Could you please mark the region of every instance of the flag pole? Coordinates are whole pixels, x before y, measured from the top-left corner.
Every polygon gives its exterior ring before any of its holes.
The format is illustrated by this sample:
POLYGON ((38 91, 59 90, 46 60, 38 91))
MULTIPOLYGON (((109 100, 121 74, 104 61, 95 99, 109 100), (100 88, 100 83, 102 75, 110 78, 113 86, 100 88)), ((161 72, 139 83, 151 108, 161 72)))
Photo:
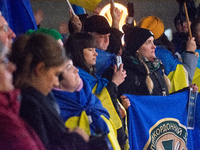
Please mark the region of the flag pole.
POLYGON ((190 27, 188 13, 186 3, 185 1, 184 3, 184 7, 186 16, 188 29, 190 38, 192 38, 191 28, 190 27))
POLYGON ((70 0, 66 0, 70 9, 71 9, 73 15, 76 15, 69 1, 70 0))

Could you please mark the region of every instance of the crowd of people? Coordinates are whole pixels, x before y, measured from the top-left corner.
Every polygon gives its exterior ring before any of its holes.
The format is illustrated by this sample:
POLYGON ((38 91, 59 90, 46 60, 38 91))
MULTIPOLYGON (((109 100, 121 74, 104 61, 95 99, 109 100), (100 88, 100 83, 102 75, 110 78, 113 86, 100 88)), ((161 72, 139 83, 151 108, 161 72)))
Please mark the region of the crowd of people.
MULTIPOLYGON (((194 37, 188 37, 187 31, 187 40, 184 45, 177 43, 175 39, 171 42, 164 33, 164 24, 161 19, 156 16, 150 16, 144 17, 136 26, 128 23, 123 26, 123 33, 119 29, 119 23, 121 14, 120 10, 111 3, 112 26, 110 26, 106 18, 100 15, 86 16, 73 15, 70 11, 70 18, 68 26, 70 34, 69 38, 53 29, 42 28, 39 25, 36 31, 31 29, 24 34, 17 37, 14 32, 10 29, 8 23, 1 14, 0 17, 0 125, 0 149, 5 150, 75 150, 128 150, 129 148, 127 131, 128 127, 126 120, 128 116, 128 108, 131 104, 129 100, 124 94, 143 95, 156 95, 165 96, 192 88, 195 93, 198 89, 199 72, 196 68, 200 65, 200 60, 198 56, 200 41, 200 19, 196 18, 191 25, 192 33, 194 37), (122 62, 118 68, 116 63, 116 56, 122 56, 122 62), (123 45, 121 39, 124 34, 125 45, 123 45), (176 52, 182 56, 177 57, 176 52)), ((182 28, 186 25, 177 15, 175 18, 175 26, 182 28)), ((62 25, 67 26, 65 21, 62 25)))

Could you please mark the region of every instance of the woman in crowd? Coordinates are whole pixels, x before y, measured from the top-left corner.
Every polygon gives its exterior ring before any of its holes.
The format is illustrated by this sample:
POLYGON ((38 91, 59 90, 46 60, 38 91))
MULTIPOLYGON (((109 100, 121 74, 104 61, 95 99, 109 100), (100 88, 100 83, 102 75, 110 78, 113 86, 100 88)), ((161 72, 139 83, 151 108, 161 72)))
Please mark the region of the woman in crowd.
MULTIPOLYGON (((155 54, 155 50, 156 46, 154 44, 154 36, 152 32, 146 29, 137 27, 132 27, 124 26, 125 38, 125 52, 123 53, 124 67, 126 69, 127 73, 127 77, 123 83, 119 86, 119 95, 120 95, 125 108, 129 108, 127 107, 130 106, 130 103, 125 96, 121 96, 122 94, 145 95, 161 95, 165 96, 169 94, 170 82, 164 71, 164 67, 162 63, 159 59, 156 58, 155 54)), ((192 84, 189 86, 193 87, 194 91, 198 91, 198 87, 192 84)))
POLYGON ((23 119, 19 117, 20 101, 20 91, 18 90, 14 90, 14 86, 12 82, 12 73, 16 70, 16 66, 8 60, 7 56, 8 50, 4 47, 2 43, 0 41, 0 78, 1 82, 0 87, 0 137, 0 149, 5 150, 20 150, 18 149, 28 150, 32 149, 33 150, 45 150, 44 146, 41 141, 37 134, 35 132, 23 119))
POLYGON ((170 93, 181 89, 190 84, 188 83, 192 83, 192 81, 194 73, 198 59, 199 58, 193 54, 195 54, 196 46, 195 39, 194 37, 190 38, 188 36, 188 40, 186 44, 186 47, 182 47, 184 48, 183 53, 184 51, 184 55, 182 54, 180 55, 177 51, 174 58, 172 55, 173 53, 173 43, 169 41, 164 32, 165 28, 164 29, 164 24, 162 20, 156 16, 149 16, 147 17, 143 17, 141 21, 139 22, 138 26, 149 30, 154 34, 154 44, 156 45, 155 54, 158 59, 160 59, 165 67, 165 73, 169 78, 172 83, 173 83, 171 88, 170 93), (174 80, 177 76, 181 77, 182 82, 181 83, 176 80, 174 80), (183 74, 185 71, 185 77, 183 74), (171 51, 171 53, 166 51, 171 51))
POLYGON ((126 26, 123 27, 127 27, 128 28, 124 28, 125 34, 125 41, 126 45, 125 50, 126 54, 123 55, 124 59, 123 59, 125 69, 127 69, 127 78, 126 78, 124 83, 123 83, 119 86, 120 90, 120 93, 124 93, 138 95, 168 95, 168 89, 170 85, 170 82, 163 72, 165 67, 161 64, 160 60, 156 59, 155 53, 155 49, 156 47, 153 42, 154 38, 153 33, 146 29, 136 27, 130 28, 126 26), (159 72, 161 71, 162 73, 159 72))
POLYGON ((78 73, 78 69, 74 66, 72 60, 69 59, 65 64, 65 68, 59 79, 60 79, 60 84, 59 88, 54 88, 53 93, 60 107, 61 112, 61 116, 66 126, 70 128, 79 127, 83 129, 89 135, 94 138, 98 136, 103 138, 100 140, 105 140, 104 144, 99 141, 95 143, 93 149, 98 150, 108 149, 108 147, 105 139, 106 135, 112 142, 111 142, 115 148, 119 148, 115 133, 113 135, 111 124, 109 120, 110 117, 106 109, 102 106, 101 102, 92 92, 90 85, 85 81, 81 79, 78 73), (111 130, 108 130, 110 126, 111 130), (115 145, 114 143, 115 140, 115 145))
POLYGON ((119 109, 119 105, 117 101, 117 86, 123 82, 126 75, 126 73, 123 69, 123 65, 121 65, 120 70, 121 71, 117 71, 117 67, 115 65, 115 69, 113 77, 112 82, 108 82, 106 79, 98 77, 95 73, 95 68, 97 53, 95 50, 95 41, 92 35, 87 33, 75 33, 69 37, 67 43, 65 43, 65 47, 68 52, 71 53, 73 62, 75 66, 79 68, 79 74, 81 78, 89 83, 91 87, 94 94, 101 100, 103 107, 107 109, 110 115, 110 120, 113 122, 118 133, 118 140, 121 146, 125 144, 126 138, 126 136, 122 127, 121 116, 120 110, 119 109), (116 75, 115 72, 119 73, 121 75, 116 75))
POLYGON ((58 44, 56 40, 49 36, 41 34, 34 34, 29 36, 22 36, 15 40, 12 50, 13 50, 12 57, 10 58, 14 58, 13 54, 17 51, 21 53, 19 61, 21 61, 17 65, 18 69, 15 75, 15 86, 21 89, 22 99, 20 111, 20 116, 30 124, 34 129, 39 136, 44 145, 46 149, 50 149, 55 150, 64 149, 68 150, 69 149, 87 149, 87 145, 86 141, 90 138, 85 134, 83 134, 85 138, 84 139, 78 134, 74 132, 70 132, 70 130, 65 127, 58 113, 59 109, 57 104, 52 94, 51 95, 51 90, 59 85, 59 80, 58 78, 64 68, 64 64, 66 57, 64 49, 58 44), (22 50, 18 49, 22 48, 22 50))

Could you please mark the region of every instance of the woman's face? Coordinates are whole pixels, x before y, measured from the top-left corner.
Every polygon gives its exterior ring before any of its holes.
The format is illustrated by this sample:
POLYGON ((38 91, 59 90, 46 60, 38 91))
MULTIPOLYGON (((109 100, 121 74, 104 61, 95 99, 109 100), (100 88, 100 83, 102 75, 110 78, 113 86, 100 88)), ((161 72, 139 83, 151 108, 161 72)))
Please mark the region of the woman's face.
POLYGON ((62 74, 63 79, 62 80, 60 83, 60 84, 62 87, 64 89, 69 92, 73 92, 77 89, 81 82, 81 79, 78 73, 79 70, 74 66, 72 60, 68 60, 65 64, 64 70, 62 74))
POLYGON ((64 64, 59 66, 53 67, 51 67, 47 69, 46 68, 42 69, 41 70, 37 79, 38 79, 37 89, 42 93, 45 95, 48 95, 51 91, 54 88, 59 86, 59 77, 62 72, 63 72, 64 68, 64 64))
POLYGON ((98 54, 95 49, 96 48, 87 48, 83 49, 83 54, 88 66, 90 67, 96 64, 96 58, 98 54))
POLYGON ((196 28, 195 32, 196 30, 195 35, 195 39, 198 45, 200 45, 200 22, 196 27, 196 28))
POLYGON ((153 36, 152 36, 148 38, 145 42, 138 50, 139 59, 140 58, 145 57, 149 60, 154 60, 152 59, 156 57, 155 54, 155 50, 156 46, 154 44, 153 40, 154 40, 153 36))
POLYGON ((3 56, 0 56, 0 91, 3 92, 8 92, 14 89, 14 86, 12 82, 13 82, 13 78, 12 73, 16 70, 16 66, 8 60, 8 59, 5 55, 1 55, 3 56))

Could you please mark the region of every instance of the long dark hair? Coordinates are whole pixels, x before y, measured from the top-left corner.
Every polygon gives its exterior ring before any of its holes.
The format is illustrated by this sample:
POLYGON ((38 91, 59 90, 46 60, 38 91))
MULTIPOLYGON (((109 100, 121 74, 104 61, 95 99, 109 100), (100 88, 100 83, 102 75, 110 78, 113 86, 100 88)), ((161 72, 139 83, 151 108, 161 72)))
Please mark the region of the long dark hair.
MULTIPOLYGON (((91 74, 91 68, 89 68, 84 57, 83 53, 83 49, 88 48, 95 48, 96 46, 95 40, 94 39, 92 35, 88 33, 81 32, 79 33, 75 33, 69 36, 69 37, 67 41, 64 45, 65 48, 67 52, 69 52, 71 54, 73 62, 75 66, 80 68, 91 74)), ((94 71, 94 67, 93 65, 93 69, 94 71)))

